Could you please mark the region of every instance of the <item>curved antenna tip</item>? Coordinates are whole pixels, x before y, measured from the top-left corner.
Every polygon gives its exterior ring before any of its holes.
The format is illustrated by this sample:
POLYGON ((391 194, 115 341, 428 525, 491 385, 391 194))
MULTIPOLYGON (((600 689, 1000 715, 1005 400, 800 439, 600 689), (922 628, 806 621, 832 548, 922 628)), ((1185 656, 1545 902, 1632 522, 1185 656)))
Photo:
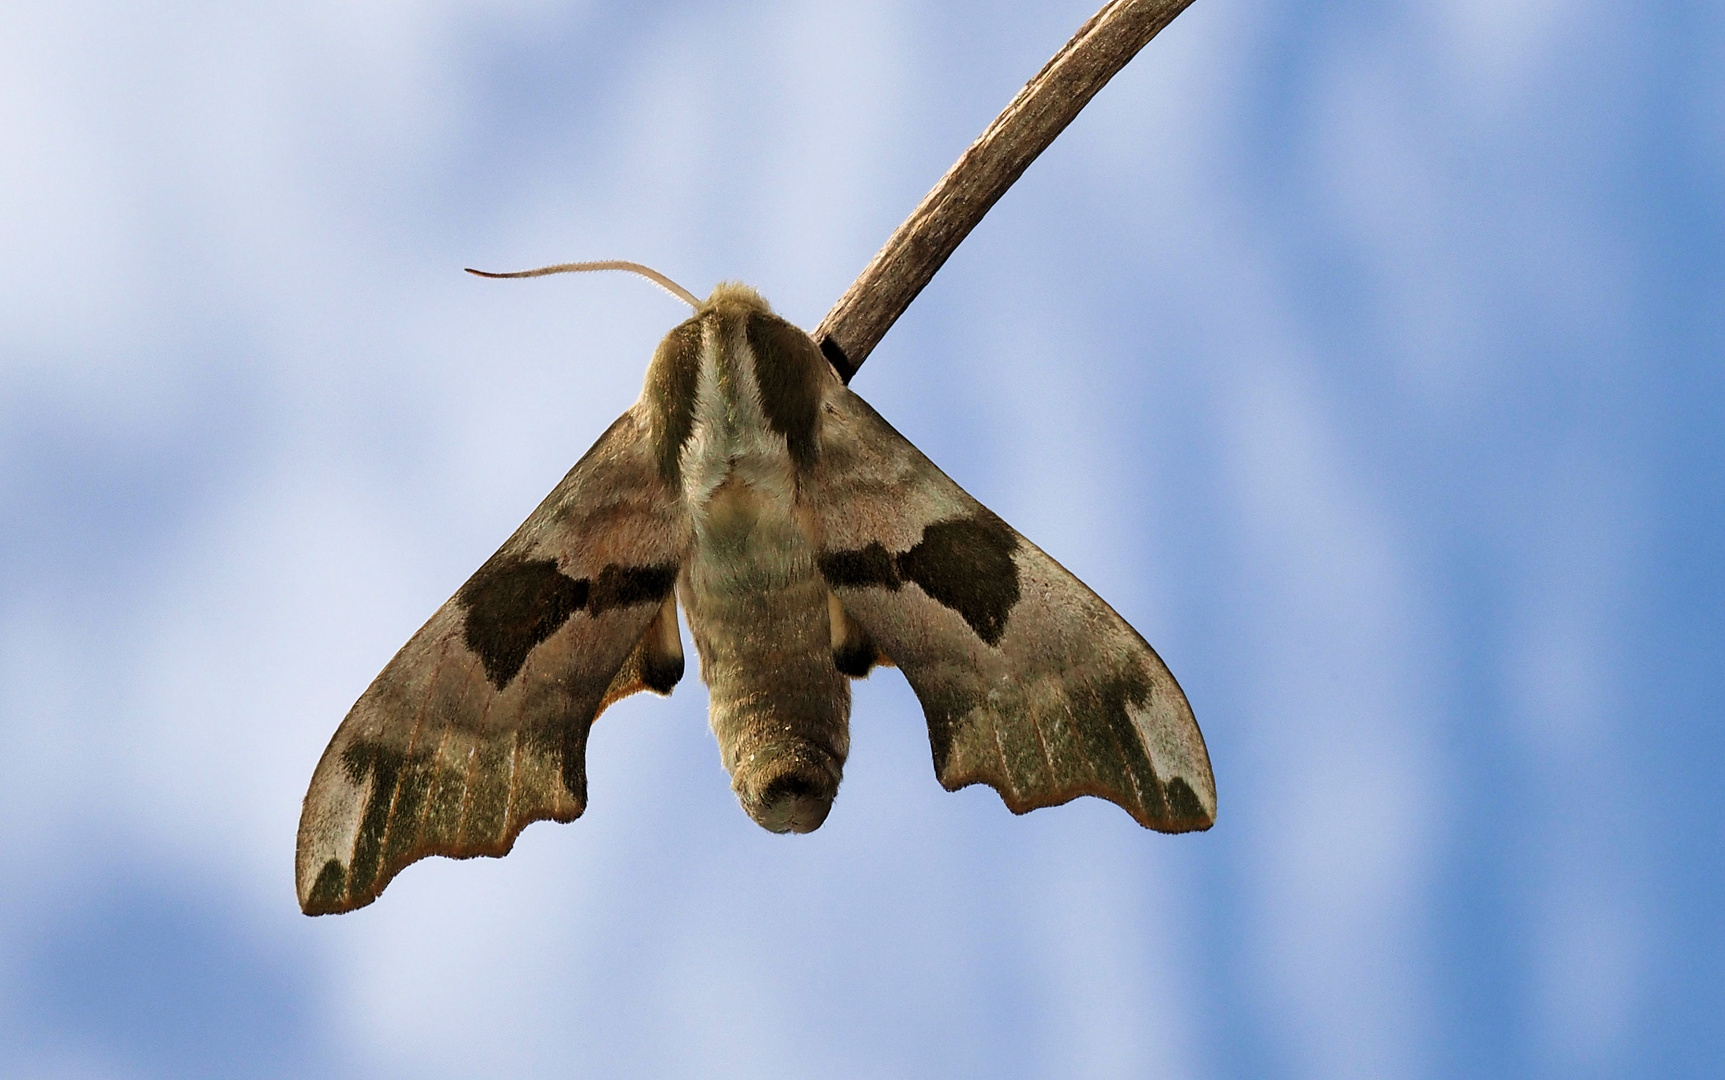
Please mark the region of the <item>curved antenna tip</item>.
POLYGON ((699 299, 665 275, 642 264, 621 260, 605 260, 589 262, 559 264, 525 271, 502 273, 488 272, 466 267, 466 272, 481 277, 495 279, 526 278, 561 273, 606 270, 618 270, 634 273, 644 277, 698 311, 701 306, 699 299))

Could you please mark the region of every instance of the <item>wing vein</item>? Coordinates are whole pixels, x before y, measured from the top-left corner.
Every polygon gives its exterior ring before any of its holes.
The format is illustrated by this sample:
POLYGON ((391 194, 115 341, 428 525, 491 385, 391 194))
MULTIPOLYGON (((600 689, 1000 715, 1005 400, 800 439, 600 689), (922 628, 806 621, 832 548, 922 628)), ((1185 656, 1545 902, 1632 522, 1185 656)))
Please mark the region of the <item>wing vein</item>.
POLYGON ((519 762, 524 734, 521 730, 517 730, 512 741, 509 760, 509 780, 502 817, 504 837, 510 836, 513 832, 515 824, 514 813, 517 801, 517 783, 519 779, 519 762))
POLYGON ((1059 772, 1050 749, 1046 734, 1043 730, 1038 715, 1034 709, 1027 709, 1025 713, 1028 717, 1034 734, 1048 768, 1048 772, 1051 784, 1058 782, 1059 772))
MULTIPOLYGON (((377 842, 379 854, 377 875, 386 879, 390 874, 388 854, 390 850, 390 841, 397 825, 396 814, 403 791, 408 782, 407 773, 413 752, 422 731, 426 714, 448 649, 448 637, 438 644, 438 661, 432 665, 423 695, 415 711, 412 729, 400 765, 396 770, 389 808, 377 842)), ((372 782, 377 783, 378 770, 374 767, 372 782)))
MULTIPOLYGON (((451 725, 442 725, 436 745, 432 748, 428 762, 427 789, 422 801, 418 825, 418 836, 424 837, 425 824, 431 813, 436 800, 437 790, 440 780, 440 769, 444 748, 448 743, 454 730, 451 725)), ((470 683, 480 662, 476 655, 469 653, 462 681, 470 683)))
MULTIPOLYGON (((1115 745, 1127 779, 1132 789, 1140 811, 1146 816, 1150 816, 1151 808, 1138 781, 1137 770, 1128 764, 1127 749, 1122 743, 1116 725, 1108 725, 1107 730, 1115 745)), ((1140 748, 1144 750, 1142 736, 1137 733, 1136 725, 1128 719, 1140 748)), ((1152 764, 1152 774, 1154 769, 1152 764)))
POLYGON ((1073 711, 1072 703, 1069 696, 1063 696, 1063 708, 1065 712, 1068 730, 1071 734, 1073 747, 1085 766, 1092 784, 1098 789, 1102 789, 1104 785, 1103 779, 1094 759, 1089 753, 1084 739, 1080 737, 1077 719, 1073 711))
POLYGON ((482 759, 480 745, 493 705, 501 698, 502 690, 488 696, 479 714, 468 752, 468 763, 464 773, 462 803, 455 827, 455 842, 459 848, 467 837, 467 829, 474 802, 475 785, 474 780, 482 759))
POLYGON ((996 707, 991 702, 986 714, 993 725, 993 743, 1000 762, 1000 773, 1002 780, 1012 792, 1013 796, 1017 797, 1017 787, 1014 783, 1010 766, 1007 758, 1002 731, 1001 718, 996 707))

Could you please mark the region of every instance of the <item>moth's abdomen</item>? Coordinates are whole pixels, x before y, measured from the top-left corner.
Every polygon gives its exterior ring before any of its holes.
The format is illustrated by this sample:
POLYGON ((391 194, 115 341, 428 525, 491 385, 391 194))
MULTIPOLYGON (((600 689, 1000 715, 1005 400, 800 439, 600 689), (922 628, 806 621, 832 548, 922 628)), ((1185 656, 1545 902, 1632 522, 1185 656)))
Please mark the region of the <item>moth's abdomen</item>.
POLYGON ((756 822, 773 832, 810 832, 824 822, 839 785, 848 748, 849 688, 834 662, 827 587, 816 571, 813 551, 785 507, 734 480, 724 486, 707 508, 695 550, 678 586, 710 695, 711 723, 739 802, 756 822))

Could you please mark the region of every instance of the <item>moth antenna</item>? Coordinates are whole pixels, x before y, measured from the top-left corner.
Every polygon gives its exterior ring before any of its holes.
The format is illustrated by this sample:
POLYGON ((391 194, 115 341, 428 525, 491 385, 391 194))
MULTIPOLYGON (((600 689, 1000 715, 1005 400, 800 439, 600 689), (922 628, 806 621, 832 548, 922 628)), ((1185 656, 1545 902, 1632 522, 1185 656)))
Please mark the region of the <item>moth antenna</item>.
POLYGON ((520 272, 496 273, 466 268, 466 272, 482 277, 498 279, 513 278, 527 278, 561 273, 612 270, 628 271, 643 276, 672 295, 699 311, 701 303, 699 299, 667 276, 643 264, 621 260, 603 260, 558 264, 520 272))

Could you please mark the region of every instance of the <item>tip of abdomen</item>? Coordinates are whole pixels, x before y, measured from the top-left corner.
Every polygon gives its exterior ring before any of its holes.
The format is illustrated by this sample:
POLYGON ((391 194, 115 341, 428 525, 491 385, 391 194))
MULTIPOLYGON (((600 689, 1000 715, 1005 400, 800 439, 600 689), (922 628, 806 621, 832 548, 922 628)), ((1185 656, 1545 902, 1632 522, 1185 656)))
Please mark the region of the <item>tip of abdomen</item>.
POLYGON ((777 833, 805 833, 814 831, 825 821, 831 807, 837 788, 829 786, 823 789, 817 782, 795 775, 781 778, 762 791, 759 802, 746 808, 755 821, 768 830, 777 833))
POLYGON ((839 785, 839 762, 808 760, 829 755, 808 752, 814 747, 797 747, 805 752, 767 756, 760 769, 740 770, 733 785, 744 810, 763 828, 775 833, 809 833, 819 828, 828 815, 839 785))

